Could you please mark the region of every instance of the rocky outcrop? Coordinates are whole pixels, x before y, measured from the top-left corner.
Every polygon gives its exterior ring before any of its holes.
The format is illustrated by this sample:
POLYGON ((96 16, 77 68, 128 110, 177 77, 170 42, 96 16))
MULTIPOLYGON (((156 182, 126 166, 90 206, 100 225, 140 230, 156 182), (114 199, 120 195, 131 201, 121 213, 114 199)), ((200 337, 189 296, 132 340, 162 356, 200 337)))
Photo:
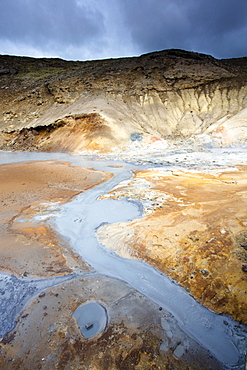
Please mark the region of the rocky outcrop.
POLYGON ((217 60, 210 56, 179 50, 168 50, 147 54, 139 57, 81 62, 70 62, 57 59, 40 59, 0 56, 0 71, 11 71, 1 74, 0 85, 1 98, 0 109, 1 148, 19 149, 24 148, 23 131, 25 127, 28 138, 43 126, 42 141, 34 140, 34 147, 27 141, 28 149, 75 151, 93 149, 108 151, 116 147, 125 149, 138 134, 139 141, 146 145, 153 137, 167 140, 179 138, 186 140, 193 138, 198 140, 203 139, 202 135, 207 135, 207 139, 222 145, 247 141, 247 58, 224 60, 217 60), (57 122, 67 122, 66 136, 71 130, 77 143, 71 146, 64 145, 61 139, 61 129, 58 130, 57 122), (85 122, 74 118, 90 114, 97 128, 90 126, 94 133, 92 140, 85 139, 85 122), (52 131, 52 143, 48 143, 52 131), (73 131, 76 125, 77 134, 73 131), (57 138, 55 131, 59 134, 57 138))

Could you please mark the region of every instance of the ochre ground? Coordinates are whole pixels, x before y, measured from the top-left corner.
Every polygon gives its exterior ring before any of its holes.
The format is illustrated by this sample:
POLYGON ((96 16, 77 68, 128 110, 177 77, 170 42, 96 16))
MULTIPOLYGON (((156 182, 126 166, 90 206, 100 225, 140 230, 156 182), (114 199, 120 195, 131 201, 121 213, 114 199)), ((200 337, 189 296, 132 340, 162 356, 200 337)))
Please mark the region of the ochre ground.
POLYGON ((247 323, 247 272, 243 271, 247 262, 247 167, 240 166, 236 168, 214 171, 210 173, 176 172, 146 171, 137 172, 129 187, 118 187, 109 196, 117 198, 124 196, 136 199, 143 198, 150 201, 153 212, 147 213, 143 219, 139 219, 127 224, 120 223, 113 225, 105 225, 98 230, 98 236, 101 241, 121 255, 131 258, 141 259, 153 265, 175 280, 186 289, 201 303, 216 312, 228 314, 242 323, 247 323), (144 186, 146 179, 150 187, 144 186))
MULTIPOLYGON (((0 367, 5 370, 34 369, 86 369, 193 369, 219 369, 223 368, 209 353, 184 334, 169 314, 121 281, 95 274, 88 274, 45 290, 42 295, 36 295, 27 304, 17 318, 17 326, 0 341, 0 367), (109 322, 105 331, 89 340, 83 337, 73 316, 73 312, 79 305, 93 300, 102 303, 109 313, 109 322), (170 326, 176 329, 171 337, 170 326)), ((229 310, 232 297, 236 294, 232 315, 241 319, 240 310, 244 311, 246 279, 241 267, 246 251, 238 245, 245 243, 245 235, 240 231, 244 230, 246 202, 246 172, 244 167, 224 175, 214 175, 177 173, 168 174, 145 171, 136 174, 133 187, 118 189, 111 195, 116 197, 126 194, 135 198, 150 199, 151 204, 145 218, 128 223, 102 227, 99 231, 107 246, 117 245, 119 254, 123 245, 133 257, 145 260, 156 266, 187 288, 199 300, 215 309, 223 307, 211 303, 226 285, 230 292, 224 295, 231 299, 224 307, 229 310), (211 287, 215 294, 210 300, 200 293, 211 287), (142 189, 135 181, 144 181, 149 180, 151 187, 142 189), (204 290, 200 288, 206 282, 204 290)), ((74 272, 88 272, 90 268, 79 257, 70 246, 42 221, 34 223, 34 217, 50 214, 49 206, 67 201, 77 194, 109 178, 107 174, 77 167, 55 161, 41 161, 4 165, 0 166, 1 183, 0 198, 1 235, 0 252, 0 269, 23 277, 64 275, 74 272)))
POLYGON ((54 207, 69 200, 74 196, 108 179, 110 175, 101 172, 74 166, 56 161, 38 161, 32 162, 5 164, 0 166, 1 187, 0 192, 0 217, 1 231, 0 254, 0 270, 17 275, 34 276, 52 276, 70 273, 77 269, 85 271, 89 268, 67 244, 57 234, 42 221, 33 222, 33 216, 44 216, 50 213, 49 207, 54 207))

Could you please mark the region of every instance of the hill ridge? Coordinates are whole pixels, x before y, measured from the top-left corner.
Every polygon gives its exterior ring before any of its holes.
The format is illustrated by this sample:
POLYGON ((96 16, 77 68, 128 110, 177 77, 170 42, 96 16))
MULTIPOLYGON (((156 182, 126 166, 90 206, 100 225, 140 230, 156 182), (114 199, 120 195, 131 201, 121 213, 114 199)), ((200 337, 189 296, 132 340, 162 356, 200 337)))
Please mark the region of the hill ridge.
POLYGON ((139 134, 144 145, 148 144, 154 137, 164 141, 179 138, 185 140, 192 139, 197 140, 199 136, 205 135, 212 140, 214 145, 243 144, 247 142, 246 114, 247 106, 247 58, 217 59, 209 55, 178 49, 169 49, 145 54, 135 57, 97 60, 93 61, 67 61, 57 58, 35 58, 0 55, 0 149, 20 150, 20 149, 73 151, 90 150, 110 151, 117 147, 124 151, 131 142, 133 133, 139 134), (73 144, 65 147, 63 133, 54 123, 65 118, 69 120, 65 135, 73 137, 73 144), (80 129, 77 122, 73 122, 73 115, 83 116, 98 113, 98 121, 93 117, 94 124, 80 121, 80 129), (23 137, 23 129, 36 139, 31 143, 23 137), (47 133, 44 128, 41 138, 36 131, 40 126, 47 127, 47 133), (75 146, 75 130, 78 135, 75 146), (94 132, 89 135, 89 127, 94 132))

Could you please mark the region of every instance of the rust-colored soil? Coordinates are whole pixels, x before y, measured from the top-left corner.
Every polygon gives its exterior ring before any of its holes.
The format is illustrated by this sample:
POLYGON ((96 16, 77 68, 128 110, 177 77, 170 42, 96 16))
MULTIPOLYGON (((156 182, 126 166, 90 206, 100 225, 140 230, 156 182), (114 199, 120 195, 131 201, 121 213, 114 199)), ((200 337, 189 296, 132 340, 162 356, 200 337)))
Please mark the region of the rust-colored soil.
POLYGON ((5 164, 0 166, 1 187, 0 194, 0 214, 1 232, 0 255, 0 270, 18 275, 26 275, 51 276, 70 273, 76 269, 87 271, 88 267, 70 248, 57 234, 42 221, 34 221, 35 216, 48 216, 52 211, 50 207, 56 208, 60 203, 68 201, 74 196, 108 179, 110 175, 97 171, 71 166, 67 163, 52 161, 39 161, 13 164, 5 164))
POLYGON ((243 166, 237 168, 208 173, 143 171, 137 173, 132 183, 137 185, 115 189, 110 196, 116 197, 127 196, 133 198, 145 198, 150 203, 146 210, 146 217, 127 224, 121 223, 103 226, 98 232, 98 236, 106 245, 125 257, 141 259, 153 265, 175 280, 192 294, 202 304, 219 313, 225 313, 246 324, 247 320, 247 274, 245 270, 247 261, 247 234, 246 230, 247 222, 247 168, 243 166), (151 187, 143 187, 146 180, 151 187))
POLYGON ((222 366, 205 350, 183 333, 171 315, 157 306, 142 295, 123 282, 100 275, 93 275, 73 280, 48 289, 40 296, 34 297, 26 306, 19 317, 16 329, 4 337, 0 344, 0 370, 45 369, 91 369, 99 370, 103 369, 126 370, 164 369, 199 370, 222 370, 222 366), (92 301, 100 302, 106 309, 109 315, 108 325, 104 331, 89 339, 84 338, 73 315, 74 310, 80 305, 92 301), (187 348, 178 356, 176 356, 176 348, 183 345, 187 348), (173 336, 167 331, 162 326, 174 328, 173 336))

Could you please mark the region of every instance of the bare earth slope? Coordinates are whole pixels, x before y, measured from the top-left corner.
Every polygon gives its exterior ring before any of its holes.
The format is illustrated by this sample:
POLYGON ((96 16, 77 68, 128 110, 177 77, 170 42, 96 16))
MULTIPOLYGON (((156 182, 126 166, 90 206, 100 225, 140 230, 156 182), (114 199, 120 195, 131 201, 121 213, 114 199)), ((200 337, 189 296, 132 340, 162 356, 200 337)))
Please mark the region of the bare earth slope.
POLYGON ((0 56, 0 147, 14 150, 25 149, 49 151, 69 151, 77 152, 88 150, 110 151, 114 148, 126 149, 134 140, 147 145, 156 140, 172 139, 176 138, 205 140, 205 133, 218 145, 247 141, 246 119, 247 115, 247 58, 224 60, 217 60, 210 56, 179 50, 168 50, 148 54, 139 57, 81 62, 72 62, 55 59, 36 59, 21 57, 0 56))

